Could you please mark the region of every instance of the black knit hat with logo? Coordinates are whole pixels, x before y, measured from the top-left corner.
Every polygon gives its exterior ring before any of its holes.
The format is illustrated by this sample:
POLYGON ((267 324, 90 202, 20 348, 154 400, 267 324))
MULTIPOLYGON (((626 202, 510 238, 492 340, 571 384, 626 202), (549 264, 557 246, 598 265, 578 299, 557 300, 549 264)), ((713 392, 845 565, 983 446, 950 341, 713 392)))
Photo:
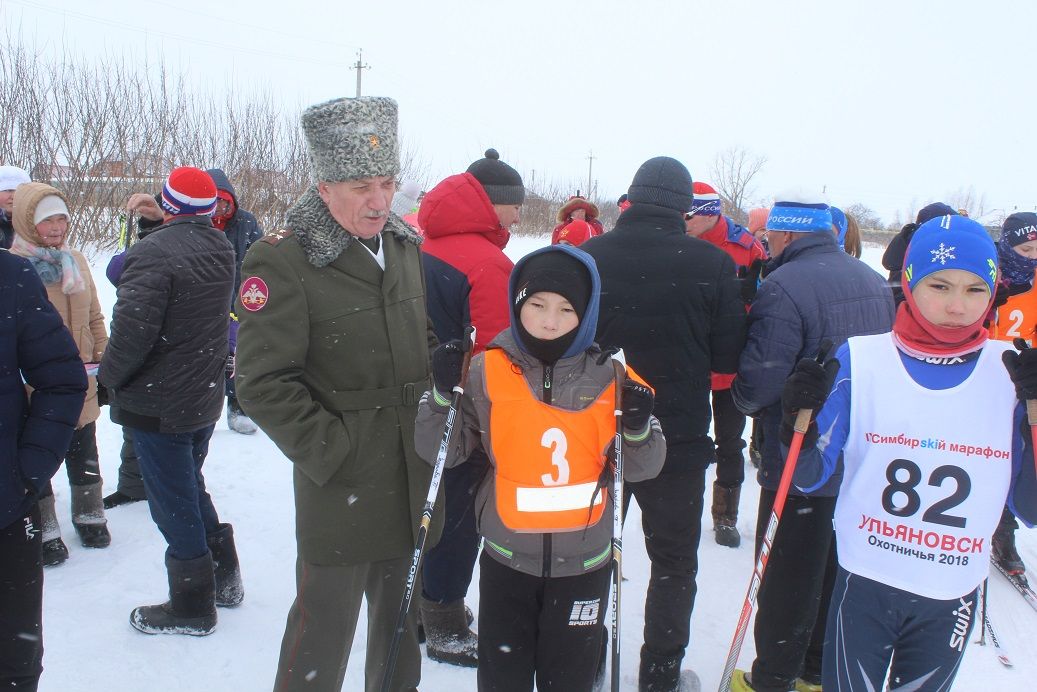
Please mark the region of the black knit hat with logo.
POLYGON ((547 340, 534 338, 521 323, 520 312, 523 305, 530 297, 539 292, 551 292, 562 296, 571 304, 581 324, 591 298, 592 284, 590 273, 585 265, 573 256, 564 252, 542 252, 524 261, 519 268, 519 274, 514 282, 515 293, 512 297, 513 323, 527 351, 544 362, 554 363, 566 352, 577 336, 578 327, 556 339, 547 340))
POLYGON ((467 172, 471 174, 478 180, 485 190, 492 203, 502 205, 519 205, 523 203, 525 192, 521 175, 513 168, 500 160, 500 154, 493 148, 486 150, 484 157, 474 162, 468 167, 467 172))

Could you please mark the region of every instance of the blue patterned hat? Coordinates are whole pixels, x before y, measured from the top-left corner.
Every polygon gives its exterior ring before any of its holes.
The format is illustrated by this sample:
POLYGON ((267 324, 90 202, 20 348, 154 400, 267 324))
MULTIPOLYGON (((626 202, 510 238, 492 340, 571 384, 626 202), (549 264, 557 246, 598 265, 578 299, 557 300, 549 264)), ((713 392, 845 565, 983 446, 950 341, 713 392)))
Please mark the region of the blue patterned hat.
POLYGON ((997 279, 997 255, 994 243, 984 227, 972 219, 957 215, 947 215, 934 218, 921 225, 914 234, 906 254, 904 276, 912 290, 919 281, 926 276, 945 269, 961 269, 972 273, 985 280, 993 295, 997 279))

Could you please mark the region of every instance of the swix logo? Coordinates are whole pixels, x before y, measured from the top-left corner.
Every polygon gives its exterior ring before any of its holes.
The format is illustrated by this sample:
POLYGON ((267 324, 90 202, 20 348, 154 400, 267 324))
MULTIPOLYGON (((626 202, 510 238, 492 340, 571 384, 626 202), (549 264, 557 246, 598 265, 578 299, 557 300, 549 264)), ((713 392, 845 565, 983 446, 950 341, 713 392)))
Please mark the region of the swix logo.
POLYGON ((597 625, 599 621, 600 607, 600 599, 596 599, 591 601, 574 601, 568 625, 577 627, 597 625))
POLYGON ((973 601, 966 601, 963 597, 959 599, 960 606, 951 613, 956 616, 956 621, 949 642, 949 646, 959 652, 963 651, 968 630, 972 614, 973 601))
POLYGON ((25 528, 25 533, 26 541, 32 541, 34 536, 35 530, 31 517, 27 516, 24 519, 25 528))

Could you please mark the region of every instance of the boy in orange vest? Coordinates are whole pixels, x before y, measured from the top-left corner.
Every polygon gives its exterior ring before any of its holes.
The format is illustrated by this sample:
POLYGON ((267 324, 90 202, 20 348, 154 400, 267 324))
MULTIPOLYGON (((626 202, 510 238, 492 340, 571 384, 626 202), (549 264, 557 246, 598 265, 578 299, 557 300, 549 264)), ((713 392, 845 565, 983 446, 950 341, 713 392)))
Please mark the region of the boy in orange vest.
MULTIPOLYGON (((615 431, 616 374, 612 363, 593 342, 597 322, 599 279, 593 258, 572 246, 558 245, 537 250, 519 261, 510 277, 511 326, 492 341, 485 353, 473 357, 447 465, 462 463, 474 449, 483 449, 491 461, 476 497, 477 524, 485 542, 480 564, 478 690, 533 690, 534 678, 538 689, 591 691, 604 648, 603 625, 610 585, 612 497, 608 468, 615 431)), ((637 482, 657 476, 665 457, 665 440, 652 411, 655 394, 629 369, 621 385, 624 479, 637 482)), ((460 381, 463 355, 460 341, 442 344, 433 355, 434 388, 420 402, 416 433, 417 452, 431 463, 436 457, 452 388, 460 381)))

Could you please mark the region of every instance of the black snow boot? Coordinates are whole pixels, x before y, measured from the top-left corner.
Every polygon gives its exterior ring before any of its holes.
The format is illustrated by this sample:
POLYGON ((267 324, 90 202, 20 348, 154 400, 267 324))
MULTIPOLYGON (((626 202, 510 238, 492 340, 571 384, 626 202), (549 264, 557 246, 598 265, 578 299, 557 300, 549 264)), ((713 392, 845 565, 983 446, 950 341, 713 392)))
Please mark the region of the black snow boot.
POLYGON ((729 488, 723 486, 715 481, 713 485, 713 492, 712 515, 714 522, 715 540, 718 545, 734 548, 740 547, 740 537, 737 527, 738 508, 740 495, 740 486, 729 488))
POLYGON ((663 655, 655 654, 643 645, 641 651, 638 686, 639 692, 680 692, 680 667, 684 655, 663 655))
POLYGON ((137 607, 130 613, 130 625, 144 634, 182 634, 194 636, 206 636, 215 630, 217 619, 215 604, 215 585, 212 555, 207 553, 201 557, 189 560, 178 560, 167 555, 165 559, 169 584, 169 600, 163 604, 137 607))
MULTIPOLYGON (((420 605, 417 610, 416 620, 417 624, 417 631, 419 644, 425 644, 426 640, 424 628, 421 616, 420 605)), ((465 609, 466 620, 469 627, 474 623, 474 615, 471 609, 466 604, 465 609)))
POLYGON ((110 545, 111 539, 104 512, 100 481, 93 484, 81 486, 72 486, 72 518, 73 524, 83 546, 89 548, 104 548, 110 545))
POLYGON ((38 503, 41 515, 42 551, 42 565, 49 567, 56 566, 66 561, 69 556, 68 550, 61 537, 55 506, 55 499, 53 494, 40 499, 38 503))
POLYGON ((1015 535, 1016 523, 1013 515, 1006 519, 1003 515, 1001 521, 994 532, 991 543, 992 559, 997 563, 1010 575, 1021 575, 1025 573, 1025 566, 1016 548, 1015 535))
POLYGON ((232 524, 222 523, 218 531, 207 536, 206 540, 211 552, 214 570, 215 584, 215 605, 221 607, 235 607, 243 601, 244 593, 239 563, 234 541, 232 524))
POLYGON ((477 667, 478 662, 477 651, 478 640, 476 634, 469 629, 466 614, 466 610, 463 599, 443 604, 422 597, 420 603, 421 616, 426 638, 426 647, 429 658, 441 662, 464 667, 477 667))

